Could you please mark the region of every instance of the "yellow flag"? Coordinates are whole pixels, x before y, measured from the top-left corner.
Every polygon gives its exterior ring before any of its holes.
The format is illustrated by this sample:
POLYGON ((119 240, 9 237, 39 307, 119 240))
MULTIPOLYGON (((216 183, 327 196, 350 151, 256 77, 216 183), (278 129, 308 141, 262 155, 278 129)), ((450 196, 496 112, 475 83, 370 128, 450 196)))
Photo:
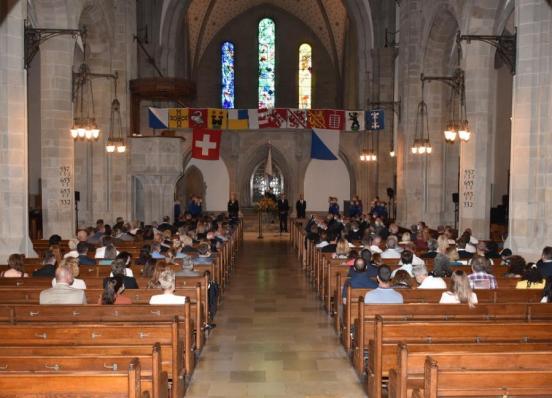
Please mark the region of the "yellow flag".
POLYGON ((189 128, 189 108, 169 108, 168 115, 168 129, 182 129, 189 128))
POLYGON ((208 111, 208 129, 218 130, 227 129, 227 110, 223 109, 209 108, 208 111))

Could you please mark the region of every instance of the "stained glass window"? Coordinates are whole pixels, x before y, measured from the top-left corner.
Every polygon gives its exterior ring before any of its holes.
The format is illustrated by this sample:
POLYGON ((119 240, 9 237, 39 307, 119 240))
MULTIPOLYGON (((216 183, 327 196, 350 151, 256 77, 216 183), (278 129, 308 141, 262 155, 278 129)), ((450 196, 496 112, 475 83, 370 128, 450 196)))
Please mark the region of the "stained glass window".
POLYGON ((222 107, 225 109, 230 109, 234 108, 235 94, 235 81, 234 58, 234 44, 230 42, 223 42, 221 50, 221 65, 222 87, 221 97, 222 107))
POLYGON ((312 91, 312 49, 310 45, 305 43, 299 47, 299 74, 298 78, 299 100, 299 108, 304 109, 311 109, 312 91))
POLYGON ((266 174, 266 161, 263 161, 256 166, 250 180, 251 188, 251 197, 252 203, 258 202, 265 194, 269 187, 272 189, 272 193, 278 197, 284 190, 284 179, 281 171, 277 164, 273 163, 273 176, 269 178, 266 174))
POLYGON ((258 108, 274 108, 275 104, 275 24, 273 20, 266 18, 259 21, 258 38, 258 43, 259 47, 258 51, 259 63, 259 84, 258 89, 259 93, 258 108))

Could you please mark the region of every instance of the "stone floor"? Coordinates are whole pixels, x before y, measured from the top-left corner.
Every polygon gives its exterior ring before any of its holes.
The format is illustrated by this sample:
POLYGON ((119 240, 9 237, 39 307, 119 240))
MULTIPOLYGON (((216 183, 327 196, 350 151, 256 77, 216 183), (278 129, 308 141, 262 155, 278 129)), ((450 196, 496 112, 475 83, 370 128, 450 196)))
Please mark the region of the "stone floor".
POLYGON ((297 259, 289 245, 288 238, 271 235, 262 240, 247 238, 241 250, 236 272, 232 277, 231 284, 224 294, 224 302, 216 318, 217 327, 208 339, 186 395, 192 397, 365 397, 365 393, 332 328, 331 323, 300 269, 297 259))

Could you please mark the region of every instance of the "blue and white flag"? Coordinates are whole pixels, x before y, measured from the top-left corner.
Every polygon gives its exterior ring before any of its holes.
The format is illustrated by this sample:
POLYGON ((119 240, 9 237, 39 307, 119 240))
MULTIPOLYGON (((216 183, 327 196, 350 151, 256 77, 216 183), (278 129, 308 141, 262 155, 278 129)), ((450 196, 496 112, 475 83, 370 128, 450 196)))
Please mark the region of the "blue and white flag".
POLYGON ((312 129, 311 152, 311 159, 328 160, 338 160, 339 146, 340 134, 334 130, 320 129, 312 129))
POLYGON ((168 108, 157 108, 149 107, 148 110, 149 127, 153 129, 164 129, 168 128, 168 108))
POLYGON ((366 130, 384 130, 384 110, 380 109, 375 110, 369 110, 365 112, 366 118, 366 130))

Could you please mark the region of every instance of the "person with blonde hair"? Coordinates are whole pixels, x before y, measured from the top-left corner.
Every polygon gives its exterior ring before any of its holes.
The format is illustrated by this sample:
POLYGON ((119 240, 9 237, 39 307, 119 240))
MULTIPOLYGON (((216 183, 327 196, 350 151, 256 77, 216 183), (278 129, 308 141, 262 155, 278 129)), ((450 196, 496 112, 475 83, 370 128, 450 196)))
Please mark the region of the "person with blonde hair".
MULTIPOLYGON (((86 284, 84 280, 78 278, 80 270, 79 267, 79 262, 77 258, 69 257, 64 259, 60 263, 59 267, 64 267, 68 269, 73 277, 73 281, 70 286, 71 288, 86 290, 86 284)), ((52 278, 52 287, 56 287, 56 278, 52 278)))
POLYGON ((443 293, 439 302, 441 304, 454 304, 467 303, 471 309, 478 303, 477 295, 472 291, 469 280, 467 276, 463 270, 457 270, 452 274, 452 278, 453 286, 452 291, 447 291, 443 293))
POLYGON ((447 276, 451 275, 452 271, 450 268, 449 263, 450 261, 447 255, 447 251, 449 247, 449 239, 443 234, 438 236, 437 243, 437 254, 434 259, 433 275, 440 277, 447 276))
POLYGON ((336 258, 347 258, 350 251, 350 248, 349 243, 346 239, 342 238, 340 238, 337 243, 336 246, 336 258))
POLYGON ((159 277, 159 281, 160 287, 163 291, 163 294, 155 295, 150 298, 150 304, 185 304, 186 300, 186 296, 179 296, 174 294, 175 288, 175 273, 171 270, 166 270, 161 273, 159 277))

